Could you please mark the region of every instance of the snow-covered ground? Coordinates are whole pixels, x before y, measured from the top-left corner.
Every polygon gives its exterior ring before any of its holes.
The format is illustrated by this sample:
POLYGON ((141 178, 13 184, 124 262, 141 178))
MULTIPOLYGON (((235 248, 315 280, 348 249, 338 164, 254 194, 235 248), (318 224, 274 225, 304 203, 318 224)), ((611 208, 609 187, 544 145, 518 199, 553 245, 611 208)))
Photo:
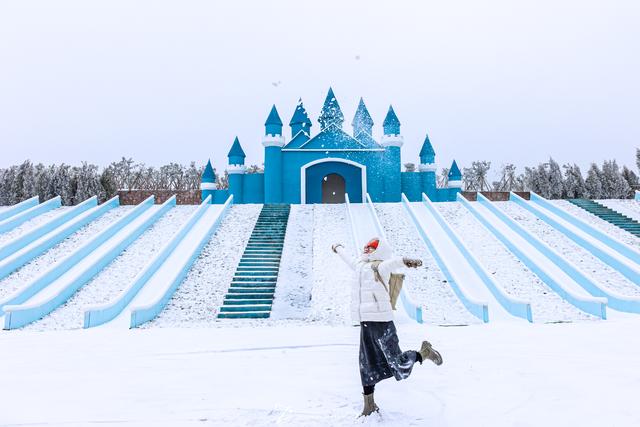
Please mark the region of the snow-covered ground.
POLYGON ((496 205, 526 229, 546 243, 604 288, 608 288, 626 296, 640 296, 640 287, 631 282, 620 273, 603 262, 581 246, 575 243, 568 237, 514 202, 496 202, 496 205))
POLYGON ((134 206, 123 206, 110 210, 95 220, 91 222, 40 256, 36 258, 13 273, 0 281, 0 299, 3 299, 17 290, 21 288, 43 271, 54 263, 64 258, 92 238, 99 232, 103 230, 130 211, 134 206))
POLYGON ((69 425, 132 426, 306 426, 494 426, 640 426, 640 413, 636 410, 640 372, 636 368, 640 355, 639 319, 635 320, 557 324, 498 323, 455 328, 413 325, 399 325, 400 345, 406 349, 416 348, 427 337, 442 353, 445 362, 440 368, 428 363, 415 367, 412 376, 401 383, 389 378, 377 386, 375 396, 382 413, 367 420, 357 419, 362 403, 357 357, 359 329, 349 326, 288 326, 193 329, 164 328, 124 331, 109 329, 40 332, 16 331, 0 334, 0 375, 4 385, 0 390, 0 426, 58 426, 69 425))
POLYGON ((271 314, 271 319, 296 318, 306 318, 311 305, 311 294, 313 287, 313 231, 314 205, 291 205, 279 271, 277 286, 271 314))
POLYGON ((201 327, 218 326, 223 327, 234 323, 229 321, 222 322, 217 319, 217 314, 237 266, 261 209, 262 205, 232 205, 218 228, 193 265, 184 281, 180 285, 167 305, 157 318, 143 326, 144 328, 181 326, 186 327, 201 327))
POLYGON ((35 228, 56 217, 63 214, 72 207, 60 207, 43 213, 27 221, 12 229, 0 234, 0 247, 10 241, 23 235, 29 232, 35 228))
POLYGON ((27 326, 27 329, 41 330, 82 328, 84 312, 88 306, 106 303, 116 297, 124 288, 128 286, 135 276, 164 245, 195 210, 198 206, 177 206, 172 208, 160 218, 144 233, 137 239, 106 267, 62 306, 41 320, 27 326))
POLYGON ((586 221, 598 229, 617 239, 638 249, 640 249, 640 239, 620 228, 606 221, 601 219, 581 208, 565 200, 552 200, 551 202, 577 217, 586 221))
POLYGON ((510 295, 520 298, 531 303, 534 322, 550 322, 583 320, 596 318, 583 312, 564 300, 534 274, 466 209, 458 202, 435 203, 435 205, 447 221, 462 239, 472 253, 479 261, 494 277, 503 290, 510 295))
POLYGON ((424 265, 417 269, 406 269, 402 272, 406 275, 406 285, 413 299, 418 303, 423 304, 423 319, 427 323, 450 325, 479 323, 480 321, 467 310, 455 295, 442 272, 400 203, 375 204, 378 217, 387 237, 395 253, 400 256, 422 259, 424 265))
POLYGON ((640 222, 640 201, 632 199, 608 199, 604 200, 597 200, 597 202, 602 204, 630 218, 640 222))

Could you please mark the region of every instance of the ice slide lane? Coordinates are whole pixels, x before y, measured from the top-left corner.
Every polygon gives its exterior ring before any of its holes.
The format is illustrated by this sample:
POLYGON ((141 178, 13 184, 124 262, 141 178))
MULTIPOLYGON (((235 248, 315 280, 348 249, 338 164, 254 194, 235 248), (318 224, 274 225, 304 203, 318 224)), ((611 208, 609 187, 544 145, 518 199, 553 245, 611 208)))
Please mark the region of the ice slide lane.
POLYGON ((39 198, 40 197, 36 196, 31 198, 13 205, 5 207, 3 210, 0 210, 0 221, 3 221, 23 211, 35 206, 39 204, 39 198))
MULTIPOLYGON (((541 219, 551 226, 564 234, 576 243, 584 248, 603 262, 619 272, 636 285, 640 286, 640 265, 620 253, 599 239, 594 237, 591 233, 587 233, 583 228, 575 225, 577 218, 573 217, 571 223, 557 213, 553 205, 534 193, 530 193, 533 200, 544 200, 544 202, 529 202, 512 192, 509 200, 523 207, 537 217, 541 219)), ((627 252, 638 252, 633 248, 629 247, 627 252)), ((623 246, 625 243, 619 242, 623 246)))
POLYGON ((84 329, 105 324, 118 327, 135 327, 154 318, 160 313, 188 272, 191 266, 229 209, 233 200, 231 195, 224 205, 212 205, 208 197, 146 266, 136 276, 132 281, 114 300, 102 305, 88 308, 84 314, 84 329))
POLYGON ((96 195, 73 207, 68 210, 64 210, 47 221, 31 229, 2 245, 0 245, 0 261, 20 250, 31 243, 60 226, 72 220, 84 212, 94 207, 98 204, 96 195))
POLYGON ((584 286, 591 288, 597 287, 594 283, 550 247, 527 231, 514 220, 509 217, 485 197, 478 193, 478 202, 470 202, 459 194, 456 199, 467 209, 535 274, 561 297, 579 309, 585 312, 606 320, 606 312, 607 298, 599 296, 594 296, 585 290, 584 286))
MULTIPOLYGON (((601 246, 607 246, 613 251, 618 253, 637 265, 640 265, 640 251, 621 241, 611 236, 592 225, 582 219, 575 216, 558 206, 538 195, 532 192, 529 206, 533 206, 544 209, 548 212, 552 213, 574 227, 574 229, 579 229, 583 235, 588 235, 600 242, 601 246)), ((518 200, 512 196, 511 199, 517 202, 518 200)), ((623 271, 619 270, 623 275, 623 271)), ((630 278, 631 281, 635 281, 630 278)))
POLYGON ((489 276, 436 209, 430 203, 429 199, 423 194, 423 202, 415 202, 411 203, 404 197, 403 202, 419 233, 429 248, 447 278, 455 293, 471 313, 485 322, 492 321, 508 321, 518 317, 531 321, 532 319, 530 304, 507 295, 489 276))
POLYGON ((60 196, 57 196, 44 202, 31 207, 5 219, 0 222, 0 233, 4 233, 13 229, 33 218, 44 213, 61 206, 61 200, 60 196))
MULTIPOLYGON (((359 249, 363 247, 371 238, 376 237, 386 239, 385 233, 380 223, 371 200, 370 196, 366 193, 366 203, 351 204, 347 194, 346 199, 347 215, 350 221, 350 228, 354 244, 355 256, 359 256, 359 249)), ((423 323, 423 315, 422 306, 414 302, 407 289, 404 286, 400 295, 402 305, 408 317, 413 320, 419 323, 423 323)))
POLYGON ((161 216, 175 205, 175 195, 160 206, 153 206, 153 195, 143 202, 122 218, 103 231, 76 251, 37 277, 6 302, 0 302, 4 311, 4 329, 15 329, 38 320, 51 312, 68 300, 74 293, 114 259, 147 229, 152 224, 161 216))

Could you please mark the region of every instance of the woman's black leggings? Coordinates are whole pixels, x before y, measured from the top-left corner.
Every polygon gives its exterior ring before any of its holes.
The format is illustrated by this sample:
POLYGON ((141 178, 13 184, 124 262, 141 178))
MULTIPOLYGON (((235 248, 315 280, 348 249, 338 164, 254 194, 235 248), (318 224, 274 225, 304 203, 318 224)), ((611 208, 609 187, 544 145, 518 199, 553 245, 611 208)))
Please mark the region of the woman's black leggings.
POLYGON ((375 385, 370 385, 372 386, 363 386, 363 394, 365 395, 369 395, 373 393, 374 393, 375 385))

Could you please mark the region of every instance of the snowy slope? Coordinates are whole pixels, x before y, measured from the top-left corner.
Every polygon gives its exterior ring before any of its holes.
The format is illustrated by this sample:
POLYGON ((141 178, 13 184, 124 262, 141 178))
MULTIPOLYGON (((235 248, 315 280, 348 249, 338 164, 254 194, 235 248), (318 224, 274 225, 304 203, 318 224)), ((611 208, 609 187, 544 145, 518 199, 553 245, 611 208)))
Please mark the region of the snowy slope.
POLYGON ((216 316, 253 228, 261 209, 262 205, 232 205, 216 231, 167 305, 157 318, 141 326, 144 328, 181 326, 184 327, 196 327, 225 326, 232 322, 220 324, 216 316))
POLYGON ((84 309, 89 305, 100 304, 109 301, 121 292, 155 253, 170 239, 173 234, 187 219, 198 206, 174 206, 112 262, 83 287, 68 301, 62 306, 41 320, 25 327, 25 328, 37 330, 83 328, 84 309))
POLYGON ((0 234, 0 246, 29 232, 40 225, 63 213, 72 207, 60 207, 45 212, 21 224, 17 227, 13 229, 0 234))
POLYGON ((505 291, 512 295, 531 302, 534 322, 546 322, 569 321, 593 319, 594 317, 579 310, 561 298, 534 274, 468 211, 458 202, 435 203, 435 205, 451 225, 458 233, 478 260, 492 273, 505 291))
POLYGON ((606 264, 566 236, 522 207, 513 202, 495 202, 507 214, 557 251, 566 259, 574 264, 603 287, 616 291, 627 296, 640 296, 640 287, 631 282, 620 273, 606 264))
POLYGON ((591 214, 585 210, 565 200, 552 200, 550 201, 573 215, 586 221, 600 230, 621 241, 638 249, 640 249, 640 239, 620 228, 591 214))
POLYGON ((632 199, 608 199, 604 200, 597 200, 597 202, 602 204, 630 218, 640 222, 640 201, 632 199))
POLYGON ((409 288, 411 295, 416 302, 423 304, 423 320, 427 323, 447 325, 481 323, 479 319, 469 313, 452 291, 439 267, 421 239, 400 203, 380 203, 375 206, 380 222, 395 253, 401 256, 421 259, 424 263, 420 269, 406 269, 402 272, 406 275, 406 284, 409 288))
POLYGON ((38 274, 48 267, 71 253, 92 238, 99 232, 103 230, 134 208, 134 206, 124 206, 110 210, 98 218, 76 232, 60 243, 11 274, 0 281, 0 299, 4 298, 25 285, 38 274))
POLYGON ((271 319, 296 318, 306 318, 311 304, 311 294, 313 286, 313 229, 314 205, 291 205, 283 249, 274 301, 271 314, 271 319))

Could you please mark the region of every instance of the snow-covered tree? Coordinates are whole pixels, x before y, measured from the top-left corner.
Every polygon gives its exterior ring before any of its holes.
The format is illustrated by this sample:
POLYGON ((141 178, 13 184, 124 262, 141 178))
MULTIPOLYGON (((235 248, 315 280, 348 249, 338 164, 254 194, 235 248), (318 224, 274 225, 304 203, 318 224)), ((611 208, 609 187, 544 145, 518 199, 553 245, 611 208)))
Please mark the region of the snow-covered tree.
POLYGON ((587 173, 587 176, 585 180, 585 188, 587 197, 593 199, 599 199, 603 198, 602 177, 602 173, 596 163, 592 163, 587 173))
POLYGON ((586 191, 585 182, 580 169, 578 165, 574 164, 566 164, 563 165, 564 171, 564 191, 565 197, 572 199, 575 198, 581 198, 585 197, 586 191))
POLYGON ((627 196, 629 198, 633 198, 635 190, 640 190, 640 182, 637 175, 631 170, 623 165, 622 176, 628 184, 630 189, 627 196))
MULTIPOLYGON (((448 182, 449 170, 451 169, 444 167, 446 168, 442 168, 440 174, 437 178, 437 186, 441 188, 447 188, 448 186, 448 182)), ((463 180, 464 182, 464 178, 463 176, 463 180)))
POLYGON ((36 195, 37 195, 35 181, 34 169, 32 164, 28 159, 17 168, 11 187, 11 192, 15 201, 18 202, 25 200, 36 195))
POLYGON ((74 204, 77 204, 93 196, 98 196, 98 200, 105 200, 106 196, 106 193, 100 181, 100 177, 98 173, 98 166, 85 162, 84 161, 80 167, 73 168, 73 179, 75 182, 74 204))
POLYGON ((501 169, 500 176, 501 176, 499 181, 494 181, 493 186, 494 191, 516 191, 517 186, 516 167, 512 164, 504 164, 501 169))
POLYGON ((549 197, 551 199, 559 199, 563 197, 564 186, 562 173, 559 164, 554 160, 550 157, 548 165, 549 171, 549 188, 550 192, 549 197))
POLYGON ((407 172, 414 172, 416 171, 416 167, 414 163, 405 163, 404 165, 406 173, 407 172))
POLYGON ((491 161, 473 161, 471 168, 463 168, 463 183, 466 190, 475 191, 489 191, 491 188, 487 181, 488 173, 491 166, 491 161))
POLYGON ((615 160, 605 161, 602 168, 602 185, 603 197, 610 198, 626 198, 630 191, 629 185, 623 177, 615 160))

